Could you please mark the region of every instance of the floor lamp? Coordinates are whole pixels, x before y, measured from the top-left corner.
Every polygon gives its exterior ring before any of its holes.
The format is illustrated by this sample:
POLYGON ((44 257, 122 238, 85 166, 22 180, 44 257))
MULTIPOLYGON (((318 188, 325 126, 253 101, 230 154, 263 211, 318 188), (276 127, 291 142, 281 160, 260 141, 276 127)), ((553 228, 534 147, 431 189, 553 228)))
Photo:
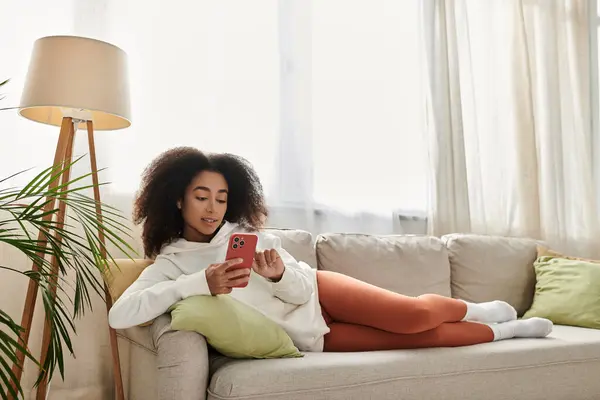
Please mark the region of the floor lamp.
MULTIPOLYGON (((80 128, 87 130, 95 202, 100 202, 94 135, 94 131, 123 129, 130 126, 129 86, 126 54, 119 48, 108 43, 88 38, 73 36, 51 36, 38 39, 34 45, 19 109, 20 115, 33 121, 61 127, 54 158, 54 165, 71 162, 75 132, 80 128)), ((38 284, 30 279, 20 325, 25 329, 18 339, 24 347, 28 344, 38 289, 38 284)), ((109 327, 110 340, 112 352, 116 394, 118 400, 124 399, 117 343, 116 332, 109 327)), ((41 360, 45 359, 52 327, 46 322, 44 326, 41 360)), ((17 363, 13 365, 13 372, 20 382, 24 363, 24 354, 17 353, 17 363)), ((36 400, 46 399, 48 383, 45 378, 38 387, 36 400)), ((61 201, 56 221, 64 221, 66 209, 61 201)), ((111 298, 105 285, 107 311, 111 306, 111 298)), ((70 169, 66 169, 60 182, 69 181, 70 169)), ((53 271, 58 274, 58 265, 51 259, 53 271)), ((98 237, 104 245, 104 235, 101 230, 98 237)), ((102 219, 101 210, 97 205, 98 219, 102 219)), ((32 270, 39 269, 34 263, 32 270)), ((59 183, 55 179, 54 188, 59 183)), ((44 237, 40 233, 39 240, 44 237)))

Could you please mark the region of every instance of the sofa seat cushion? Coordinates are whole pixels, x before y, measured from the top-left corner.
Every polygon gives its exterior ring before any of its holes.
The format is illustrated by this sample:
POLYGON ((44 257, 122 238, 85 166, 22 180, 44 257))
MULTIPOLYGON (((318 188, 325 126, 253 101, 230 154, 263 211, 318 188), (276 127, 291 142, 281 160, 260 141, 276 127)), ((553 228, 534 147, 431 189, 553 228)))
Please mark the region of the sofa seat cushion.
POLYGON ((389 399, 431 399, 442 398, 446 400, 491 399, 593 399, 600 391, 600 330, 561 326, 556 326, 550 337, 543 339, 516 339, 459 348, 448 348, 387 351, 360 353, 309 353, 300 359, 254 360, 231 360, 222 358, 213 362, 213 373, 209 388, 209 399, 331 399, 366 398, 389 399))
POLYGON ((319 269, 342 273, 372 284, 404 295, 415 296, 427 293, 434 293, 450 297, 450 266, 446 249, 440 239, 427 236, 399 235, 326 234, 317 236, 316 245, 316 252, 319 269))

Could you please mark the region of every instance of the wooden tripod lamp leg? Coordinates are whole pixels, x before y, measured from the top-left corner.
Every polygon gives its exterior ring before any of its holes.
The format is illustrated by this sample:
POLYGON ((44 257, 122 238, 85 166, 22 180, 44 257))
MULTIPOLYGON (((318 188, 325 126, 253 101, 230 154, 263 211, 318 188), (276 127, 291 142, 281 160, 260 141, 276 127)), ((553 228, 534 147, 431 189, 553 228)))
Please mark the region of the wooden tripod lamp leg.
MULTIPOLYGON (((29 281, 27 293, 20 326, 21 325, 24 329, 19 336, 19 342, 22 346, 27 348, 28 344, 38 291, 38 285, 35 280, 31 279, 29 281)), ((66 151, 73 126, 72 118, 63 118, 55 154, 53 166, 63 165, 66 157, 66 151)), ((17 382, 11 381, 11 386, 16 390, 17 383, 21 381, 25 358, 25 355, 21 352, 17 352, 17 362, 13 365, 12 370, 17 380, 17 382)), ((53 198, 45 199, 48 202, 44 208, 45 213, 55 208, 55 202, 53 198)), ((44 242, 45 232, 41 231, 38 235, 38 241, 44 242)), ((56 188, 59 180, 55 179, 49 186, 49 189, 56 188)), ((40 268, 35 262, 32 266, 32 271, 39 272, 40 268)), ((47 216, 43 217, 43 221, 48 222, 52 218, 52 214, 48 214, 47 216)), ((41 258, 45 255, 40 252, 36 256, 41 258)))
MULTIPOLYGON (((87 128, 92 175, 94 190, 94 198, 96 205, 96 214, 101 225, 102 223, 102 214, 100 204, 100 195, 98 173, 94 138, 93 125, 92 121, 87 121, 87 128)), ((109 334, 112 353, 114 379, 115 383, 116 397, 117 400, 124 400, 124 391, 123 387, 117 338, 115 329, 109 327, 109 334)), ((103 230, 101 227, 98 233, 101 244, 101 254, 104 260, 106 260, 106 244, 103 230)), ((106 301, 107 313, 112 306, 112 300, 108 288, 105 283, 104 288, 106 301)))
MULTIPOLYGON (((42 344, 42 355, 40 361, 43 366, 47 356, 47 351, 51 341, 52 327, 50 318, 46 315, 43 333, 42 344)), ((51 256, 51 270, 53 278, 51 281, 51 294, 52 300, 55 300, 57 292, 58 278, 59 271, 58 260, 55 256, 51 256)), ((73 124, 71 122, 69 131, 69 135, 64 158, 66 164, 68 165, 72 162, 72 155, 75 133, 73 124)), ((48 377, 46 373, 37 388, 36 400, 45 400, 48 386, 48 377)), ((63 229, 66 213, 66 203, 59 200, 58 211, 56 223, 58 228, 63 229)), ((70 166, 65 169, 60 180, 61 186, 69 182, 71 169, 70 166)), ((62 241, 62 236, 55 232, 54 239, 60 247, 62 241)), ((69 189, 65 186, 63 190, 69 189)))

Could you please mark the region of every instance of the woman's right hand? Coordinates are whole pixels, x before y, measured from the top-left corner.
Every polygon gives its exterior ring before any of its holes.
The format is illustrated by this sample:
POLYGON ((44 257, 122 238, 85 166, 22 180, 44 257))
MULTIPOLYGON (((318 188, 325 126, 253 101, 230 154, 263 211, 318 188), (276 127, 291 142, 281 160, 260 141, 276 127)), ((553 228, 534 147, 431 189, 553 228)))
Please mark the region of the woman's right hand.
POLYGON ((251 269, 246 268, 234 269, 228 270, 243 261, 242 259, 233 259, 222 263, 212 264, 206 269, 206 277, 209 289, 212 295, 227 294, 231 293, 233 288, 248 283, 251 271, 251 269))

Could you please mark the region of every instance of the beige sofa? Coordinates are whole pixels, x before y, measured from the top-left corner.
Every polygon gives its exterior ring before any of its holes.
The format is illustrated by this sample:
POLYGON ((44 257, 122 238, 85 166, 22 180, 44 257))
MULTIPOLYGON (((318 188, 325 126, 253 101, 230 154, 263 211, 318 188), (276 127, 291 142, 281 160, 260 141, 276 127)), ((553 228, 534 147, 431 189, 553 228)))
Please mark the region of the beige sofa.
MULTIPOLYGON (((169 332, 168 317, 163 315, 161 322, 145 328, 138 327, 118 332, 123 376, 128 400, 150 400, 158 397, 157 368, 171 368, 180 362, 172 358, 185 358, 184 372, 198 387, 197 399, 228 399, 315 400, 319 399, 472 400, 494 399, 563 400, 600 399, 600 331, 566 326, 556 326, 550 337, 543 339, 517 339, 466 347, 355 353, 310 353, 300 359, 254 360, 232 360, 207 351, 206 343, 200 335, 186 333, 188 342, 182 355, 173 355, 167 365, 157 366, 157 342, 181 333, 169 332)), ((282 238, 285 248, 298 259, 320 269, 338 271, 403 294, 437 293, 476 302, 500 299, 510 302, 521 314, 531 305, 535 281, 532 264, 536 256, 536 242, 532 240, 471 235, 450 235, 440 238, 421 236, 378 236, 351 234, 325 234, 313 239, 309 233, 293 230, 271 230, 282 238)), ((182 368, 173 370, 174 374, 181 374, 182 368)), ((167 393, 166 398, 176 395, 167 393)))

